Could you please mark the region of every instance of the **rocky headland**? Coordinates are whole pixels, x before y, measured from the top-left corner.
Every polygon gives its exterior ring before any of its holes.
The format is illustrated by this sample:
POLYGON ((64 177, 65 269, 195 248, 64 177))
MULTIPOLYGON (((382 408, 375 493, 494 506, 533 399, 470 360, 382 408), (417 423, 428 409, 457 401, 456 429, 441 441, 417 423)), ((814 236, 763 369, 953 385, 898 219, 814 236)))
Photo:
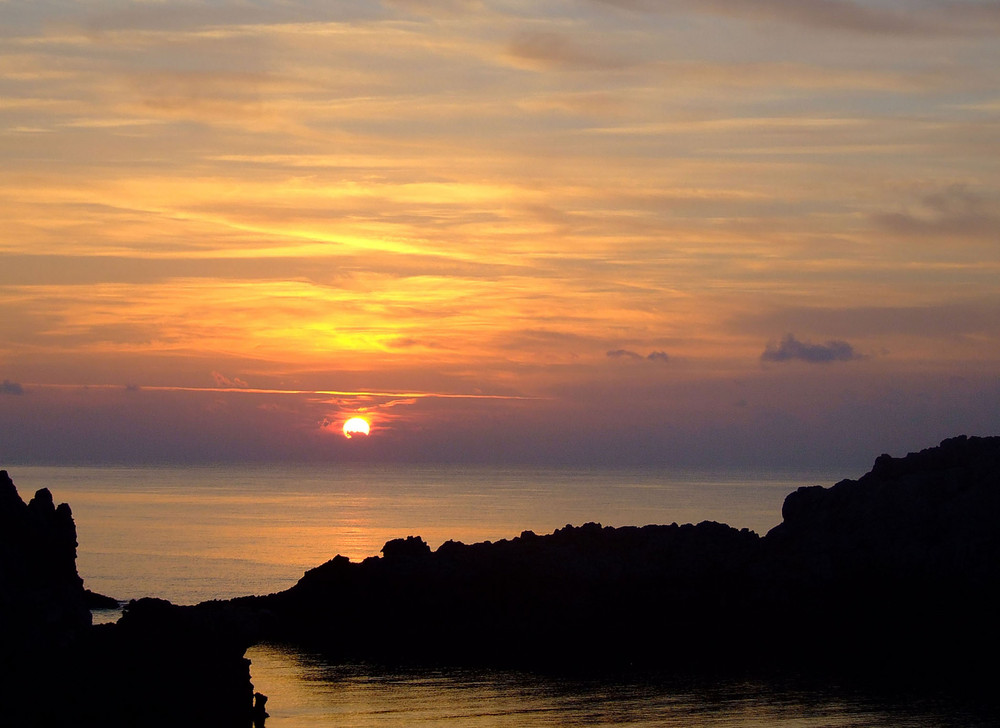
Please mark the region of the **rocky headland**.
POLYGON ((0 471, 0 725, 31 727, 74 726, 212 726, 245 728, 251 724, 253 693, 246 651, 257 633, 222 604, 203 608, 178 607, 161 600, 145 599, 128 603, 118 624, 92 626, 91 607, 119 606, 117 601, 86 590, 76 568, 76 530, 68 504, 55 505, 48 489, 42 489, 25 505, 6 471, 0 471))
POLYGON ((974 671, 968 655, 997 647, 996 614, 1000 614, 1000 438, 957 437, 903 459, 881 455, 868 475, 828 487, 802 487, 785 498, 781 523, 764 536, 718 523, 611 528, 591 523, 538 536, 528 531, 510 540, 467 545, 450 541, 433 551, 417 536, 387 542, 380 556, 353 563, 340 556, 308 572, 291 590, 235 602, 259 615, 264 638, 293 641, 338 659, 388 662, 481 664, 550 668, 608 668, 705 669, 750 668, 829 669, 873 675, 952 675, 974 671))
POLYGON ((252 692, 244 649, 255 641, 287 641, 340 660, 401 664, 489 665, 562 670, 741 670, 830 671, 884 681, 989 682, 992 674, 981 666, 997 652, 1000 603, 1000 437, 959 437, 899 459, 882 454, 866 476, 827 487, 801 487, 785 499, 781 524, 763 536, 714 522, 611 528, 592 523, 540 535, 527 532, 508 540, 470 544, 448 541, 435 550, 415 535, 387 542, 380 555, 355 564, 340 555, 306 573, 296 585, 283 592, 181 608, 153 598, 130 603, 118 624, 89 627, 85 589, 75 570, 75 531, 68 506, 55 507, 46 490, 24 505, 5 472, 0 477, 0 683, 25 691, 0 709, 21 706, 21 725, 46 725, 30 721, 36 710, 57 711, 42 695, 62 694, 79 719, 73 724, 250 725, 252 692))

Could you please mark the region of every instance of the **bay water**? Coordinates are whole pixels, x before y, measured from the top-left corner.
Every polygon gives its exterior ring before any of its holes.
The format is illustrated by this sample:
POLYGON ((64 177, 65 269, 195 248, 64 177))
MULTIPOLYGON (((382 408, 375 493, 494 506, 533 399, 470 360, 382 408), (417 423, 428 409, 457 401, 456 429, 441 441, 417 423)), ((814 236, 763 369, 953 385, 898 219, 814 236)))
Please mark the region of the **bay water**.
MULTIPOLYGON (((516 537, 526 529, 543 535, 568 524, 595 522, 613 526, 717 521, 763 533, 779 523, 783 498, 800 485, 830 485, 846 475, 827 471, 608 469, 370 465, 298 466, 234 466, 190 467, 6 467, 25 501, 39 488, 48 487, 57 502, 70 502, 78 530, 78 569, 89 589, 122 599, 157 596, 182 604, 278 591, 292 586, 305 571, 341 553, 354 561, 378 554, 387 539, 420 535, 434 548, 450 538, 468 543, 516 537)), ((331 665, 320 656, 281 645, 257 645, 248 651, 255 688, 270 697, 268 727, 287 728, 314 726, 472 726, 477 728, 555 726, 779 726, 786 728, 850 726, 994 726, 992 710, 944 695, 875 696, 837 685, 730 679, 693 683, 651 676, 585 679, 492 670, 387 670, 372 665, 331 665)), ((94 614, 97 620, 114 619, 114 612, 94 614)))

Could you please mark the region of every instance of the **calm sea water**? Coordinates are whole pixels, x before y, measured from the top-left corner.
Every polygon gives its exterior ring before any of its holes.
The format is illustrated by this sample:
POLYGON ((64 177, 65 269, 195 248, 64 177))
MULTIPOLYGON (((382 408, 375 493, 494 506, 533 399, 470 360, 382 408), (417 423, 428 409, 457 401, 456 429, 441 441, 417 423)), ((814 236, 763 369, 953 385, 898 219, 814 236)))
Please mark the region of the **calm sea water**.
MULTIPOLYGON (((825 472, 608 470, 415 466, 138 468, 7 467, 23 498, 46 486, 58 501, 71 503, 79 536, 78 568, 89 588, 123 599, 152 595, 183 603, 278 591, 294 584, 304 571, 342 553, 355 561, 378 553, 385 540, 420 534, 435 548, 448 538, 468 542, 516 537, 523 529, 545 534, 565 525, 594 521, 614 526, 714 520, 764 533, 779 522, 783 497, 800 485, 830 484, 851 474, 825 472)), ((827 685, 808 687, 759 682, 725 682, 695 685, 649 679, 580 681, 502 671, 438 671, 386 672, 370 666, 329 665, 317 656, 278 646, 260 645, 249 650, 255 687, 270 696, 268 725, 277 728, 317 726, 457 726, 521 728, 540 726, 780 726, 784 728, 851 726, 987 726, 996 718, 947 697, 873 698, 827 685)))
POLYGON ((78 530, 78 569, 90 589, 123 599, 155 595, 181 604, 282 590, 297 582, 303 572, 340 554, 356 561, 377 554, 388 539, 420 535, 434 548, 449 539, 471 542, 517 537, 524 529, 546 534, 567 524, 579 525, 591 521, 614 526, 718 521, 764 533, 779 522, 783 497, 800 485, 831 484, 840 477, 826 472, 680 471, 345 465, 322 467, 180 467, 176 468, 32 467, 7 468, 25 500, 40 487, 49 487, 57 502, 70 502, 78 530))

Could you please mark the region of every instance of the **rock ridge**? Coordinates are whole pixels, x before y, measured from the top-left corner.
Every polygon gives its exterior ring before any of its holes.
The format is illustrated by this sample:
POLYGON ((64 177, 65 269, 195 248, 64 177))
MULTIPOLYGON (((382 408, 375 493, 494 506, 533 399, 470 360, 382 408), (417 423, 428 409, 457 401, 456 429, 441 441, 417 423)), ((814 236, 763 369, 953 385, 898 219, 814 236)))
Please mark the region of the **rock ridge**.
POLYGON ((265 637, 296 642, 341 660, 494 664, 523 667, 636 666, 712 667, 724 664, 758 667, 834 667, 849 671, 896 670, 937 674, 947 665, 966 664, 961 651, 971 645, 996 647, 1000 548, 1000 437, 957 437, 899 459, 882 454, 868 474, 827 487, 801 487, 785 499, 782 523, 763 536, 718 523, 612 528, 590 523, 541 536, 526 531, 514 539, 467 545, 449 540, 434 551, 417 536, 389 541, 381 555, 355 564, 340 556, 306 573, 297 585, 284 592, 234 602, 260 615, 265 637))

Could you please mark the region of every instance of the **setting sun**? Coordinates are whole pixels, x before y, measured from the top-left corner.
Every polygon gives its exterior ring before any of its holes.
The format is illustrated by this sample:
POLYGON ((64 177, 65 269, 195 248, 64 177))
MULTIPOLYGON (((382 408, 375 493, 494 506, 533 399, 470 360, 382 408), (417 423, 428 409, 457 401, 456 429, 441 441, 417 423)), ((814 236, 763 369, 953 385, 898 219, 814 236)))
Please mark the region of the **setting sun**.
POLYGON ((355 435, 368 435, 370 431, 370 425, 365 419, 358 417, 353 417, 345 422, 343 428, 343 433, 346 438, 350 439, 355 435))

